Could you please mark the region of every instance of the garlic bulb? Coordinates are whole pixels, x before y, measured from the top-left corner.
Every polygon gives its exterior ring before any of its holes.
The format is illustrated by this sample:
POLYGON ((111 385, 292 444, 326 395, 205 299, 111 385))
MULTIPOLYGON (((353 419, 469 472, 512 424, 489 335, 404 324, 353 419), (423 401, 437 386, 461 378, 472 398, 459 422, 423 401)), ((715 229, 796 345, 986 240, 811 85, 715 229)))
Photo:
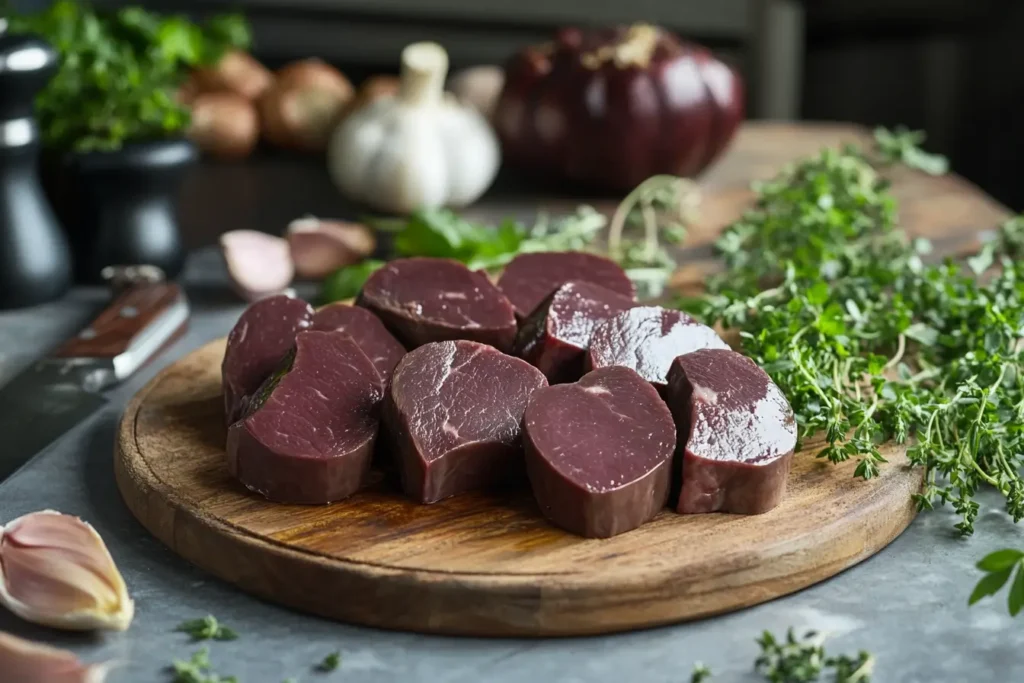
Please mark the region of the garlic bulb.
POLYGON ((76 517, 48 510, 29 514, 14 520, 0 529, 0 603, 18 616, 35 623, 71 630, 90 630, 95 629, 126 630, 133 618, 135 605, 128 595, 126 586, 103 541, 92 526, 76 517))
POLYGON ((0 680, 21 683, 102 683, 106 678, 109 668, 109 664, 84 664, 71 652, 46 645, 25 640, 0 631, 0 680))
POLYGON ((477 199, 493 181, 501 161, 497 138, 484 117, 473 108, 460 103, 443 90, 448 66, 448 56, 439 44, 426 42, 409 45, 402 51, 401 84, 397 95, 379 99, 345 118, 334 132, 328 150, 328 166, 335 184, 350 197, 384 211, 405 214, 421 208, 468 205, 477 199))

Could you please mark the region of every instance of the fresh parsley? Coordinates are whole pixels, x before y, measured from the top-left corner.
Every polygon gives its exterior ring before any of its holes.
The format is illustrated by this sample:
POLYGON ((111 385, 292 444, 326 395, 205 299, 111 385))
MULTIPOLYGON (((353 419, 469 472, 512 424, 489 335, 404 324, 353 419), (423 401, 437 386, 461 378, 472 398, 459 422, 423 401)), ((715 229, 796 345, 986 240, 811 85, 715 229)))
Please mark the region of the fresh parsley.
POLYGON ((182 16, 161 16, 133 6, 113 11, 94 11, 87 3, 74 0, 58 0, 47 9, 34 14, 9 13, 10 32, 30 32, 42 36, 57 49, 62 63, 57 73, 36 98, 36 112, 45 146, 60 151, 116 150, 128 142, 157 140, 182 135, 190 121, 188 109, 175 99, 176 90, 191 67, 215 63, 227 48, 248 46, 250 39, 247 23, 238 15, 220 15, 199 26, 182 16))
POLYGON ((340 651, 336 651, 329 654, 317 665, 316 670, 323 673, 331 672, 337 669, 341 662, 341 655, 340 651))
POLYGON ((368 278, 381 267, 385 265, 383 261, 368 259, 356 264, 340 268, 325 279, 322 284, 320 298, 323 303, 348 300, 356 297, 368 278))
POLYGON ((977 563, 977 567, 986 574, 978 583, 969 598, 968 604, 972 605, 983 598, 994 595, 1010 581, 1010 588, 1008 594, 1008 608, 1011 616, 1017 616, 1024 607, 1024 551, 1016 549, 1004 549, 990 553, 977 563))
POLYGON ((173 662, 172 669, 174 676, 173 683, 239 683, 238 679, 232 675, 224 677, 211 671, 212 666, 210 661, 208 648, 203 648, 191 656, 190 660, 177 660, 173 662))
POLYGON ((992 485, 1004 495, 1008 512, 1016 521, 1024 517, 1024 362, 1019 340, 1024 332, 1024 263, 1018 259, 1024 239, 1024 219, 1009 220, 974 260, 971 272, 950 260, 927 266, 928 241, 908 238, 896 224, 896 203, 886 182, 873 165, 877 155, 851 147, 827 150, 784 169, 777 178, 757 185, 756 205, 726 230, 716 245, 725 262, 725 271, 710 281, 707 295, 682 304, 709 323, 737 331, 743 352, 759 363, 786 394, 796 414, 801 439, 823 433, 827 443, 818 455, 835 463, 857 458, 856 476, 874 477, 885 460, 878 446, 885 442, 907 443, 910 462, 926 469, 925 489, 914 498, 920 510, 948 503, 960 514, 959 531, 971 534, 979 508, 974 496, 981 485, 992 485), (998 266, 988 280, 974 277, 990 265, 998 266))

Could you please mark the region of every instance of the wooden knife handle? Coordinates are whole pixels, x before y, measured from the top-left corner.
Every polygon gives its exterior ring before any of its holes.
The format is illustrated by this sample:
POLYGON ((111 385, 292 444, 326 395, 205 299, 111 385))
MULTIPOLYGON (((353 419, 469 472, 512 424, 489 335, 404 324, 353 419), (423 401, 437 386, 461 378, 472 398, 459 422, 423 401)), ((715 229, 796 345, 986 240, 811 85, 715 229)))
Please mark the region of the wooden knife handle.
MULTIPOLYGON (((172 282, 154 282, 135 285, 118 295, 106 309, 87 327, 56 350, 51 356, 59 358, 115 358, 125 353, 139 336, 183 297, 180 287, 172 282)), ((167 342, 182 331, 185 325, 181 326, 168 336, 167 342)))

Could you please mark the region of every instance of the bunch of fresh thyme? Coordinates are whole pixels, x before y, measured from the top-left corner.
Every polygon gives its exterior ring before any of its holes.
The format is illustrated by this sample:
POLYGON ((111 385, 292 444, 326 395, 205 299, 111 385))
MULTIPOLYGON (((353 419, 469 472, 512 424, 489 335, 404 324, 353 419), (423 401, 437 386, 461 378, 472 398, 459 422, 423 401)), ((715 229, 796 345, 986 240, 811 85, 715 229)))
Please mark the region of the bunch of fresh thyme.
POLYGON ((969 535, 979 510, 974 495, 982 484, 994 485, 1006 498, 1006 508, 1015 521, 1024 517, 1024 484, 1019 473, 1024 461, 1024 344, 1024 265, 1015 260, 1024 246, 1024 219, 1010 220, 969 264, 970 271, 951 261, 927 266, 922 258, 931 249, 927 240, 907 238, 896 226, 896 203, 877 165, 907 161, 937 173, 945 166, 916 148, 915 133, 876 133, 879 146, 870 154, 853 147, 827 151, 787 168, 774 180, 756 185, 757 203, 716 242, 727 269, 709 283, 707 296, 683 304, 707 322, 739 330, 743 351, 760 364, 790 399, 803 438, 822 433, 827 441, 819 456, 837 462, 858 457, 857 476, 874 477, 885 460, 878 447, 885 441, 910 442, 908 457, 927 471, 925 489, 915 498, 920 509, 950 502, 962 518, 956 528, 969 535), (992 269, 989 279, 976 277, 992 269))

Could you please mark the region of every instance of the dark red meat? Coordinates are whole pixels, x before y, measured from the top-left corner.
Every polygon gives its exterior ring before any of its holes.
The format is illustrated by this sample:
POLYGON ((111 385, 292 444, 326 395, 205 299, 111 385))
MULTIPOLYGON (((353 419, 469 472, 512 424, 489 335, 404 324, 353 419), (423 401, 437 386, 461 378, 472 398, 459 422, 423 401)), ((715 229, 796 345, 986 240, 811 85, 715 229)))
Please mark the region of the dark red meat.
POLYGON ((698 322, 685 313, 654 306, 642 306, 621 312, 596 326, 592 335, 587 356, 587 370, 610 366, 624 366, 635 370, 652 384, 664 397, 667 387, 667 377, 672 361, 678 356, 703 348, 730 348, 713 329, 698 322))
POLYGON ((542 374, 522 360, 508 356, 489 346, 469 341, 449 341, 425 345, 407 354, 395 371, 384 402, 384 423, 399 463, 404 490, 411 498, 424 503, 431 503, 461 492, 493 486, 522 476, 521 420, 529 398, 538 389, 547 385, 542 374))
POLYGON ((739 75, 704 47, 683 41, 661 29, 641 24, 602 29, 563 28, 550 43, 523 48, 507 65, 505 83, 495 111, 495 124, 503 144, 504 159, 510 164, 609 189, 628 191, 652 175, 667 174, 694 177, 724 151, 744 116, 744 88, 739 75))
POLYGON ((295 350, 249 401, 244 417, 229 427, 227 442, 228 470, 248 488, 275 502, 321 504, 343 499, 357 490, 368 472, 378 429, 379 404, 383 394, 383 383, 374 365, 349 335, 334 331, 304 331, 295 338, 295 350))
POLYGON ((597 255, 581 252, 537 252, 517 255, 505 268, 497 285, 515 307, 517 318, 523 319, 529 316, 556 288, 569 281, 584 281, 600 285, 612 291, 632 299, 635 294, 634 285, 620 266, 612 260, 597 255))
POLYGON ((592 283, 573 281, 561 286, 525 320, 519 332, 514 349, 515 353, 542 371, 551 384, 576 381, 583 374, 585 355, 594 329, 598 324, 620 312, 636 305, 632 299, 592 283))
POLYGON ((701 349, 674 359, 668 378, 668 402, 678 428, 677 465, 681 465, 682 484, 677 509, 681 514, 718 511, 757 515, 775 507, 783 497, 796 441, 797 427, 791 408, 780 390, 752 360, 731 350, 701 349))
POLYGON ((608 367, 586 374, 578 383, 548 387, 535 393, 524 415, 524 442, 528 475, 536 498, 544 514, 556 525, 584 537, 610 537, 637 527, 653 517, 666 504, 670 486, 672 454, 676 436, 671 414, 652 386, 631 369, 620 367, 608 367))
POLYGON ((313 318, 312 330, 332 330, 348 333, 374 364, 385 383, 389 380, 394 369, 406 352, 405 348, 387 330, 379 318, 366 309, 335 302, 317 310, 313 318))
POLYGON ((471 271, 454 260, 431 258, 412 258, 392 261, 374 273, 365 284, 356 304, 373 311, 407 347, 414 348, 430 342, 460 339, 476 341, 504 350, 510 349, 516 335, 516 323, 511 303, 490 281, 485 274, 471 271))
POLYGON ((254 392, 278 366, 285 355, 294 345, 296 334, 311 325, 314 312, 311 306, 303 300, 282 295, 263 299, 252 304, 245 310, 229 334, 222 364, 222 377, 226 422, 230 425, 240 417, 247 396, 254 392))

